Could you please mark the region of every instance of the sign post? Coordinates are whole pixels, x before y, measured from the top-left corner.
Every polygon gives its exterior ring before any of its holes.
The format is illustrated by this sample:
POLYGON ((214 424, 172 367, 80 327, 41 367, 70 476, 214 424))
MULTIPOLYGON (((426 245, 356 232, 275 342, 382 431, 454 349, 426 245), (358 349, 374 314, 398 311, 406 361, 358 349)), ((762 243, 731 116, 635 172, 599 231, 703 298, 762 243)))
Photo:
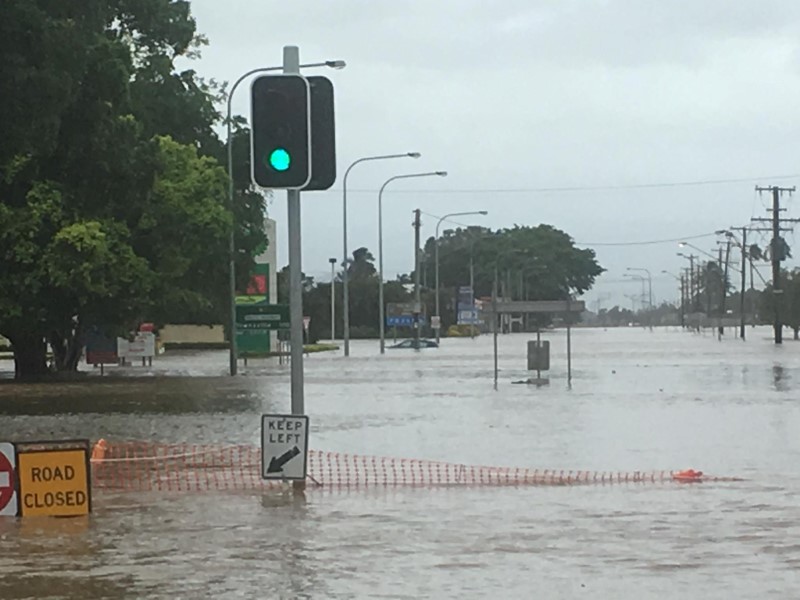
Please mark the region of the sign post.
POLYGON ((0 516, 16 516, 18 513, 18 505, 15 487, 16 477, 15 473, 16 455, 14 445, 10 443, 0 443, 0 516))
MULTIPOLYGON (((292 415, 304 415, 303 329, 301 215, 301 189, 320 190, 329 188, 335 182, 335 137, 333 99, 333 86, 324 78, 315 78, 312 84, 300 74, 299 49, 295 46, 283 46, 282 76, 260 78, 253 83, 252 105, 251 152, 252 178, 254 183, 261 187, 287 190, 287 213, 289 280, 289 307, 291 407, 292 415)), ((325 66, 345 66, 342 61, 330 61, 325 66)), ((295 489, 302 490, 305 482, 295 482, 295 489)))
POLYGON ((276 330, 289 329, 290 325, 290 321, 289 306, 280 304, 273 305, 269 304, 241 304, 236 306, 236 319, 237 331, 240 335, 247 330, 276 330))
POLYGON ((143 367, 147 360, 152 367, 152 360, 156 353, 156 337, 153 332, 141 331, 135 334, 132 341, 125 338, 117 338, 117 351, 118 357, 123 363, 134 358, 141 358, 143 367))
MULTIPOLYGON (((419 313, 419 307, 414 303, 387 303, 386 312, 386 325, 389 327, 404 327, 413 328, 416 322, 415 313, 419 313)), ((427 322, 425 315, 420 314, 418 320, 421 325, 425 325, 427 322)))
POLYGON ((307 474, 308 428, 309 419, 307 415, 262 415, 262 478, 268 480, 285 480, 305 481, 307 474))

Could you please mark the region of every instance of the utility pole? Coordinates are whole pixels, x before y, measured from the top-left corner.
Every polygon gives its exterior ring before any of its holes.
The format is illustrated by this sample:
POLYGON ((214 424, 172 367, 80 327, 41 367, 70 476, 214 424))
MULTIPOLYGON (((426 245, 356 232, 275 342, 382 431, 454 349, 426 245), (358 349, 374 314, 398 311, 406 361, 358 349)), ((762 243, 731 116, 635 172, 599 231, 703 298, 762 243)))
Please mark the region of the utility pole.
POLYGON ((717 325, 717 339, 721 340, 723 335, 725 335, 725 326, 722 324, 726 314, 725 309, 725 305, 728 298, 728 263, 731 257, 731 239, 729 236, 725 250, 725 268, 722 267, 722 246, 719 247, 719 255, 720 271, 722 275, 722 298, 719 307, 719 322, 717 325))
POLYGON ((415 350, 420 351, 420 323, 421 303, 420 280, 420 240, 421 218, 421 209, 414 210, 415 217, 413 225, 415 232, 414 239, 415 273, 414 278, 415 300, 414 310, 415 332, 415 350))
POLYGON ((475 309, 474 275, 474 270, 473 249, 471 244, 470 251, 469 280, 471 298, 471 302, 470 306, 471 310, 470 323, 470 336, 473 340, 475 336, 475 328, 474 315, 476 314, 475 309))
POLYGON ((680 323, 682 328, 685 328, 685 296, 686 298, 685 289, 685 278, 682 272, 680 278, 680 323))
POLYGON ((493 343, 493 360, 494 382, 494 389, 497 390, 498 386, 498 318, 497 307, 498 285, 498 270, 497 261, 495 259, 493 284, 492 289, 492 321, 493 343))
MULTIPOLYGON (((695 274, 694 260, 697 256, 691 254, 689 255, 690 267, 690 278, 689 282, 690 288, 690 305, 692 313, 699 313, 700 309, 699 303, 700 301, 700 293, 699 272, 695 274)), ((700 332, 700 321, 698 317, 696 320, 696 330, 700 332)))
POLYGON ((711 273, 710 270, 711 262, 706 261, 705 274, 705 281, 706 303, 706 315, 707 321, 710 321, 711 315, 711 292, 710 277, 711 273))
POLYGON ((782 344, 782 326, 779 297, 783 292, 780 279, 780 262, 785 259, 781 242, 785 243, 780 236, 782 222, 798 222, 800 219, 780 219, 780 212, 787 209, 780 209, 780 198, 782 193, 787 192, 791 193, 795 191, 796 187, 786 188, 775 186, 762 187, 756 186, 756 191, 760 192, 771 191, 773 198, 772 209, 768 209, 772 212, 771 218, 753 218, 752 221, 771 222, 772 238, 770 248, 773 281, 774 319, 773 327, 775 344, 782 344))
POLYGON ((336 258, 328 258, 331 265, 331 294, 330 298, 331 310, 331 343, 334 343, 335 337, 335 267, 337 260, 336 258))
POLYGON ((747 228, 742 226, 742 248, 741 281, 740 304, 740 338, 745 342, 745 301, 746 279, 746 266, 747 250, 746 238, 747 228))
MULTIPOLYGON (((721 314, 721 318, 718 331, 719 339, 721 339, 724 333, 724 329, 723 320, 726 314, 726 302, 729 264, 731 241, 728 237, 726 248, 725 260, 722 284, 721 314)), ((722 250, 720 246, 720 254, 722 250)))
POLYGON ((690 266, 688 270, 687 293, 687 299, 690 313, 696 312, 699 298, 699 283, 698 286, 698 294, 696 300, 695 291, 695 284, 696 280, 694 266, 694 260, 696 256, 692 254, 685 255, 687 254, 678 253, 678 255, 689 260, 690 266))

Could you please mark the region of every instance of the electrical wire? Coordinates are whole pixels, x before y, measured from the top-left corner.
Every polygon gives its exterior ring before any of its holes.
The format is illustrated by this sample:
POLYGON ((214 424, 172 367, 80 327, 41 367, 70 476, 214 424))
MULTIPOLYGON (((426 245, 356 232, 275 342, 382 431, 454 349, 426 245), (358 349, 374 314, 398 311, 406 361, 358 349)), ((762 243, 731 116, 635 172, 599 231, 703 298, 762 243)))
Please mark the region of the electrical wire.
MULTIPOLYGON (((698 180, 673 182, 662 182, 638 184, 595 185, 579 186, 565 186, 518 188, 462 188, 440 189, 436 188, 394 189, 385 193, 404 194, 465 194, 485 193, 500 194, 538 193, 554 193, 592 191, 605 191, 635 189, 647 189, 685 187, 727 184, 753 182, 761 180, 775 180, 796 179, 800 178, 800 174, 739 178, 698 180)), ((377 190, 365 189, 348 190, 349 193, 377 193, 377 190)), ((330 190, 334 193, 338 190, 330 190)))
POLYGON ((717 235, 715 232, 689 236, 685 236, 677 238, 631 242, 584 242, 576 241, 575 244, 586 246, 630 246, 653 245, 667 243, 673 243, 711 237, 717 235))
MULTIPOLYGON (((628 242, 586 242, 576 241, 573 243, 583 246, 630 246, 651 245, 667 243, 674 243, 689 240, 701 239, 717 235, 716 232, 687 236, 676 238, 655 240, 628 242)), ((475 225, 468 225, 449 219, 441 219, 445 222, 449 222, 464 227, 471 227, 475 225)), ((421 214, 438 219, 442 218, 438 216, 421 210, 421 214)))

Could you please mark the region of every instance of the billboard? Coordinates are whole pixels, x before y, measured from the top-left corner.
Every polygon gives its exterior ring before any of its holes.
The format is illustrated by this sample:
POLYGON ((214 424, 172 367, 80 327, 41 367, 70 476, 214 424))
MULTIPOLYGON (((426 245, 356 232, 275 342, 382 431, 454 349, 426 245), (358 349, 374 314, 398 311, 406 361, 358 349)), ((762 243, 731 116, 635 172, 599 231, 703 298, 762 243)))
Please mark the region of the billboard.
POLYGON ((245 324, 244 315, 258 309, 252 307, 269 305, 270 291, 269 287, 270 275, 270 265, 266 263, 255 263, 249 282, 244 292, 237 295, 236 300, 237 328, 236 326, 237 348, 240 355, 257 354, 271 351, 270 329, 275 329, 280 327, 254 327, 254 323, 245 324))
MULTIPOLYGON (((420 308, 413 302, 407 303, 387 303, 386 310, 386 326, 391 327, 414 327, 415 319, 415 313, 420 312, 420 308)), ((424 314, 419 314, 419 323, 424 326, 427 322, 424 314)))
POLYGON ((479 314, 475 302, 473 288, 470 286, 462 286, 458 288, 457 303, 457 324, 462 325, 476 325, 480 323, 479 314))

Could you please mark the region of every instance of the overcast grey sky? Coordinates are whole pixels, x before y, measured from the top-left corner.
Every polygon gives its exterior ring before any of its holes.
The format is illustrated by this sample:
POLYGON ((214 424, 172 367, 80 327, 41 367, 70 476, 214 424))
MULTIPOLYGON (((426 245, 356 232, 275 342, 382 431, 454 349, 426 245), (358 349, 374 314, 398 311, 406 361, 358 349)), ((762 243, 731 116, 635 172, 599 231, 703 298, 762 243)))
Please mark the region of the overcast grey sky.
MULTIPOLYGON (((549 223, 567 232, 582 246, 593 247, 607 272, 585 300, 631 304, 623 295, 641 293, 638 283, 621 283, 626 267, 649 268, 657 300, 678 298, 676 282, 660 271, 677 272, 687 261, 676 256, 677 242, 635 246, 610 244, 685 238, 748 223, 752 216, 766 217, 764 199, 754 193, 754 184, 791 186, 800 181, 800 47, 800 2, 793 0, 732 1, 728 0, 330 0, 192 0, 192 11, 210 44, 193 66, 202 76, 231 81, 249 69, 281 64, 283 45, 299 45, 301 62, 344 58, 347 69, 325 72, 335 85, 339 182, 329 191, 303 194, 303 270, 322 279, 329 278, 328 258, 342 255, 341 177, 351 161, 367 155, 419 151, 423 157, 358 165, 348 178, 349 246, 377 249, 377 189, 391 175, 445 169, 449 177, 393 182, 384 195, 384 266, 388 277, 413 269, 412 209, 419 208, 432 215, 486 209, 489 216, 458 219, 494 228, 549 223), (734 179, 740 182, 664 187, 624 187, 640 185, 734 179)), ((268 210, 278 222, 279 263, 286 263, 285 193, 278 191, 268 210)), ((234 99, 235 112, 249 116, 248 86, 240 86, 234 99)), ((716 248, 713 235, 691 241, 705 251, 716 248)), ((423 217, 423 238, 433 235, 436 218, 423 217)), ((787 198, 788 216, 798 216, 797 200, 787 198)))

